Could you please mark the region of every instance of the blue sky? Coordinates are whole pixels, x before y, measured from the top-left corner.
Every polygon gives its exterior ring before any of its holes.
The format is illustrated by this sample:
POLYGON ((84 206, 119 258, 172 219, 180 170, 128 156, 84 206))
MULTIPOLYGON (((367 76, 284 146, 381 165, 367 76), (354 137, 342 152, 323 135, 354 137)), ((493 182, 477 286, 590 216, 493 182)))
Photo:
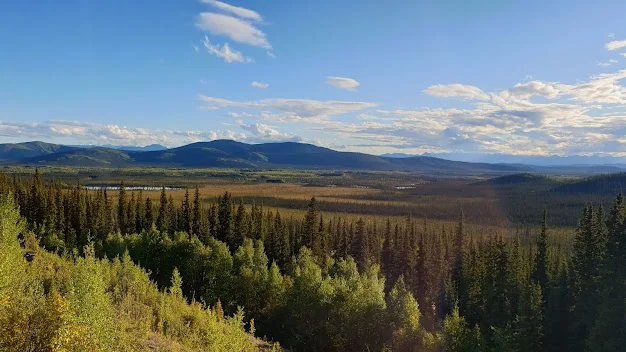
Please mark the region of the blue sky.
POLYGON ((0 12, 0 143, 34 140, 74 144, 144 145, 158 143, 174 146, 202 140, 229 138, 252 143, 272 141, 303 141, 337 149, 367 152, 443 153, 543 155, 599 155, 626 156, 626 10, 625 1, 348 1, 215 1, 211 0, 125 1, 80 1, 3 2, 0 12))

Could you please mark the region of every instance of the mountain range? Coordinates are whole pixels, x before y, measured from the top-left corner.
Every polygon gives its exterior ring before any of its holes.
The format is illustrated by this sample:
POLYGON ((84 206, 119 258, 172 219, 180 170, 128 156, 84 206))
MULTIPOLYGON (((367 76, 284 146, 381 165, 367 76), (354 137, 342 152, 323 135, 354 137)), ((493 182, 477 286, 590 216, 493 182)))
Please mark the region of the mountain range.
MULTIPOLYGON (((472 162, 495 163, 520 164, 555 167, 558 166, 564 166, 585 165, 583 166, 597 165, 612 166, 622 168, 626 167, 626 157, 600 156, 592 156, 578 155, 564 156, 552 155, 548 156, 534 155, 515 155, 492 153, 494 154, 462 153, 425 153, 420 156, 428 156, 450 160, 472 162)), ((387 153, 380 156, 395 158, 405 158, 415 156, 414 154, 398 153, 387 153)))
POLYGON ((216 167, 224 168, 275 169, 329 169, 383 171, 401 171, 451 175, 460 174, 479 174, 488 173, 495 174, 527 172, 570 173, 594 174, 601 172, 614 172, 622 170, 617 166, 537 166, 522 164, 514 164, 454 161, 432 156, 398 154, 386 156, 381 156, 352 152, 342 152, 309 144, 292 142, 249 144, 228 140, 216 140, 208 142, 198 142, 171 149, 158 145, 144 147, 98 146, 69 146, 47 143, 38 141, 12 144, 0 144, 0 164, 110 167, 175 167, 198 168, 216 167))
POLYGON ((437 173, 500 173, 521 171, 522 167, 510 165, 460 162, 425 156, 416 156, 405 158, 391 158, 352 152, 341 152, 309 144, 290 142, 277 143, 249 144, 228 140, 216 140, 209 142, 200 142, 169 149, 162 149, 158 147, 129 150, 121 147, 68 146, 39 142, 31 142, 12 144, 0 144, 0 161, 4 164, 115 167, 145 166, 162 167, 190 167, 252 168, 329 169, 362 170, 380 171, 385 170, 437 173))

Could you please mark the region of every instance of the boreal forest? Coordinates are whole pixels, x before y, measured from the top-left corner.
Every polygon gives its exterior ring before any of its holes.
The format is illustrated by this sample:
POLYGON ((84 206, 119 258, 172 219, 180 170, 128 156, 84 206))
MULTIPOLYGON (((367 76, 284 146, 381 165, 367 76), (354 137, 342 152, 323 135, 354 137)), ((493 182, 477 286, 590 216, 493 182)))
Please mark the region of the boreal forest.
POLYGON ((450 227, 407 216, 381 220, 337 213, 322 213, 313 197, 307 207, 285 215, 261 204, 248 204, 226 192, 215 199, 204 199, 197 188, 184 190, 184 197, 176 201, 165 187, 155 199, 143 195, 143 190, 127 190, 123 183, 116 189, 88 189, 47 178, 38 172, 28 177, 0 175, 0 351, 136 351, 169 350, 247 351, 258 350, 320 351, 547 351, 621 351, 626 340, 626 199, 618 193, 608 209, 590 204, 579 209, 578 225, 569 233, 556 235, 550 224, 551 208, 537 209, 541 227, 495 234, 490 227, 470 227, 462 211, 450 227))

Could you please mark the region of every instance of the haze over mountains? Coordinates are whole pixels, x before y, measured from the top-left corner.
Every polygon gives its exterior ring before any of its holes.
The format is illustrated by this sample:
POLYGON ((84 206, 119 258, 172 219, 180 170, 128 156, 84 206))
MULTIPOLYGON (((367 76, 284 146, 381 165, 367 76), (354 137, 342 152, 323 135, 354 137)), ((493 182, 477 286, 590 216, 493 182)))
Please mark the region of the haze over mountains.
MULTIPOLYGON (((612 165, 622 167, 626 167, 626 157, 598 156, 588 156, 580 155, 562 156, 550 155, 552 156, 512 155, 507 154, 451 153, 426 153, 421 156, 428 156, 458 161, 475 162, 494 163, 523 164, 541 166, 561 166, 584 165, 612 165)), ((388 153, 380 155, 386 157, 399 158, 403 158, 415 156, 414 154, 398 153, 388 153)))

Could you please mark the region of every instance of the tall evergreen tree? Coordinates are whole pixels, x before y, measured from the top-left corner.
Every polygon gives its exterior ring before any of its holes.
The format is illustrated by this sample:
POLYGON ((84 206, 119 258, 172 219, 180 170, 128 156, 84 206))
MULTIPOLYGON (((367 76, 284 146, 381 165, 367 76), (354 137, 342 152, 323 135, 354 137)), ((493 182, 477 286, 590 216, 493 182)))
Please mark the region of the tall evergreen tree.
POLYGON ((182 205, 182 211, 181 224, 180 228, 184 231, 190 236, 192 235, 192 207, 190 202, 189 191, 190 190, 186 189, 182 205))
POLYGON ((574 241, 574 251, 572 261, 573 287, 574 302, 573 312, 574 316, 573 333, 573 337, 576 342, 573 344, 573 348, 580 351, 584 349, 586 337, 587 338, 596 318, 596 311, 599 299, 600 289, 600 284, 599 280, 600 270, 603 260, 604 244, 600 242, 601 234, 593 207, 589 204, 584 210, 577 229, 574 241))
POLYGON ((547 291, 549 279, 548 276, 548 252, 547 229, 547 210, 544 209, 542 220, 541 231, 536 243, 537 251, 535 255, 535 259, 533 275, 533 279, 539 286, 542 293, 542 297, 546 297, 548 293, 547 291))
POLYGON ((168 207, 168 199, 164 185, 161 190, 159 207, 156 222, 156 226, 159 231, 163 232, 167 232, 169 228, 168 207))
POLYGON ((313 242, 317 235, 318 229, 318 224, 317 220, 318 216, 318 211, 317 202, 314 196, 310 201, 307 208, 307 212, 304 220, 303 229, 303 237, 304 243, 302 244, 308 247, 308 248, 312 248, 313 242))
POLYGON ((246 212, 243 200, 241 200, 237 208, 233 221, 233 229, 230 233, 231 237, 227 238, 227 243, 233 252, 242 245, 248 233, 247 228, 246 216, 246 212))
POLYGON ((154 216, 151 199, 148 196, 145 201, 145 226, 144 228, 149 230, 154 224, 154 216))
POLYGON ((599 303, 597 309, 597 318, 591 330, 589 338, 586 344, 588 351, 609 352, 623 350, 626 339, 626 230, 626 205, 621 191, 613 204, 608 222, 609 235, 606 242, 600 280, 601 285, 599 303))
POLYGON ((200 237, 202 236, 202 228, 201 230, 202 224, 202 213, 200 197, 200 192, 198 186, 196 186, 194 194, 193 204, 192 217, 192 233, 193 233, 200 237))
POLYGON ((232 206, 231 193, 226 192, 218 198, 217 220, 217 225, 215 237, 218 239, 227 243, 233 243, 235 242, 229 241, 232 237, 232 225, 233 221, 232 216, 232 206))
POLYGON ((117 227, 119 231, 123 234, 127 234, 127 218, 128 214, 127 205, 127 196, 125 186, 123 180, 119 187, 118 197, 117 212, 117 227))

